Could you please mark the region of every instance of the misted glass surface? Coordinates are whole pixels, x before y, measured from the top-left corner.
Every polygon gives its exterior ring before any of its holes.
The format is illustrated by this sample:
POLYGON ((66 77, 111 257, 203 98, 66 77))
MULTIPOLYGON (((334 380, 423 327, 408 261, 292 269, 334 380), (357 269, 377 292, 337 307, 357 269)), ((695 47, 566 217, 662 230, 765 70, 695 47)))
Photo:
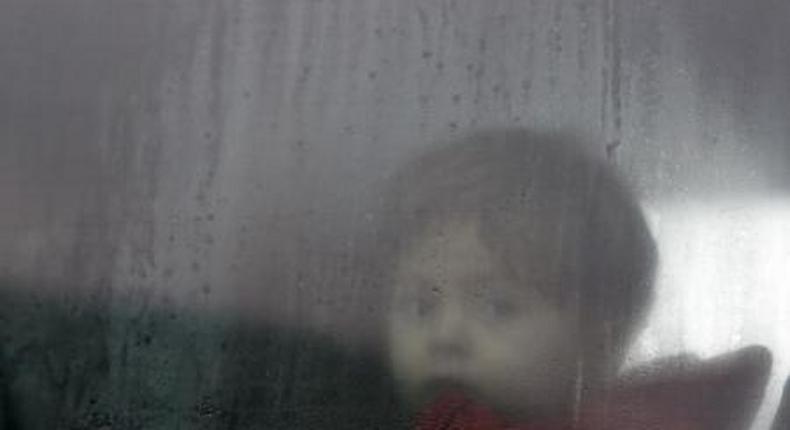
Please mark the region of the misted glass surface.
POLYGON ((777 430, 790 428, 790 105, 790 3, 783 0, 404 0, 139 0, 0 0, 0 429, 563 429, 590 430, 694 429, 777 430))

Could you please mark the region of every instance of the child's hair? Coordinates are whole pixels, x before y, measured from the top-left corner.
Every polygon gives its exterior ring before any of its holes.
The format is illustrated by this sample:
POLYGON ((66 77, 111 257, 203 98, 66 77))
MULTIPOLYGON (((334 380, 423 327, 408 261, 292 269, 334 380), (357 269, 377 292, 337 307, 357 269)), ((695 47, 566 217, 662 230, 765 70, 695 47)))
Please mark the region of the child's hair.
POLYGON ((579 319, 592 348, 618 363, 652 297, 652 281, 656 258, 655 246, 639 207, 629 191, 606 163, 593 157, 573 139, 515 129, 498 129, 475 132, 422 154, 396 174, 386 195, 376 258, 381 263, 380 274, 385 283, 389 283, 398 259, 408 246, 432 226, 457 219, 478 221, 482 240, 517 277, 517 281, 534 285, 554 304, 579 312, 579 319), (554 275, 552 279, 532 278, 535 273, 547 269, 554 275))

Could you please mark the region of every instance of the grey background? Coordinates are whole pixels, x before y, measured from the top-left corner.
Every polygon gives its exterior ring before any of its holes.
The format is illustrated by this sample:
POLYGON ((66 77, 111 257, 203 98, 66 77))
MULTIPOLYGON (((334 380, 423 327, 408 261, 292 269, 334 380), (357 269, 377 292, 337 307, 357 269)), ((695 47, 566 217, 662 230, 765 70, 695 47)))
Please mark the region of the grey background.
MULTIPOLYGON (((374 331, 359 320, 377 314, 372 295, 355 271, 359 248, 356 234, 372 227, 376 192, 384 177, 417 148, 482 126, 514 125, 571 131, 596 144, 634 183, 647 208, 663 251, 679 253, 664 258, 655 322, 637 348, 635 361, 687 349, 708 356, 750 343, 764 343, 775 351, 775 375, 761 420, 764 429, 790 365, 790 342, 784 313, 790 313, 786 266, 790 268, 790 193, 790 47, 790 3, 782 0, 575 0, 427 0, 225 0, 0 0, 0 274, 25 292, 59 301, 98 296, 125 311, 111 315, 105 335, 113 348, 131 347, 146 314, 174 309, 222 321, 229 316, 306 325, 331 334, 350 344, 366 343, 374 331)), ((177 358, 203 351, 192 368, 219 367, 211 352, 222 340, 217 324, 196 326, 188 348, 173 347, 168 353, 177 358)), ((16 321, 46 323, 22 314, 16 321)))

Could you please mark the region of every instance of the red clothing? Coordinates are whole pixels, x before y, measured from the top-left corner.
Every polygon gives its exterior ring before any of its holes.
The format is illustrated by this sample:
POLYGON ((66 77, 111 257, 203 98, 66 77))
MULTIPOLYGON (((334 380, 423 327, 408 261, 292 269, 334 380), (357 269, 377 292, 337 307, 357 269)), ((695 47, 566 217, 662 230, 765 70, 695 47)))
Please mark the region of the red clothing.
POLYGON ((541 423, 519 424, 508 422, 495 414, 492 410, 480 404, 474 402, 462 394, 453 392, 441 396, 428 407, 419 417, 416 430, 545 430, 571 430, 566 427, 549 423, 541 423))
POLYGON ((674 368, 656 373, 654 368, 635 372, 618 383, 605 397, 591 402, 582 408, 579 421, 575 425, 545 422, 516 423, 507 421, 485 406, 477 403, 458 393, 448 393, 439 397, 419 414, 415 430, 700 430, 747 429, 760 402, 770 369, 770 354, 762 347, 751 347, 705 362, 676 362, 674 368))

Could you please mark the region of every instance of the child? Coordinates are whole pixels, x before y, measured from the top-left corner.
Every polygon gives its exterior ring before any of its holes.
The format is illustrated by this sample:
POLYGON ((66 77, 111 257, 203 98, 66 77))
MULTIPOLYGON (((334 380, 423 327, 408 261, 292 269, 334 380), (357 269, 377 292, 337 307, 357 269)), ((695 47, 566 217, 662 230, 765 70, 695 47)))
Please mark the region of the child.
MULTIPOLYGON (((641 428, 640 424, 613 424, 606 413, 609 399, 621 398, 626 389, 613 394, 614 381, 629 344, 651 300, 656 248, 635 199, 607 165, 567 139, 519 130, 490 130, 471 134, 461 140, 426 153, 399 172, 390 191, 377 259, 384 263, 380 273, 392 292, 387 335, 390 363, 402 396, 418 416, 418 429, 641 428)), ((673 421, 661 428, 700 428, 673 421)))

